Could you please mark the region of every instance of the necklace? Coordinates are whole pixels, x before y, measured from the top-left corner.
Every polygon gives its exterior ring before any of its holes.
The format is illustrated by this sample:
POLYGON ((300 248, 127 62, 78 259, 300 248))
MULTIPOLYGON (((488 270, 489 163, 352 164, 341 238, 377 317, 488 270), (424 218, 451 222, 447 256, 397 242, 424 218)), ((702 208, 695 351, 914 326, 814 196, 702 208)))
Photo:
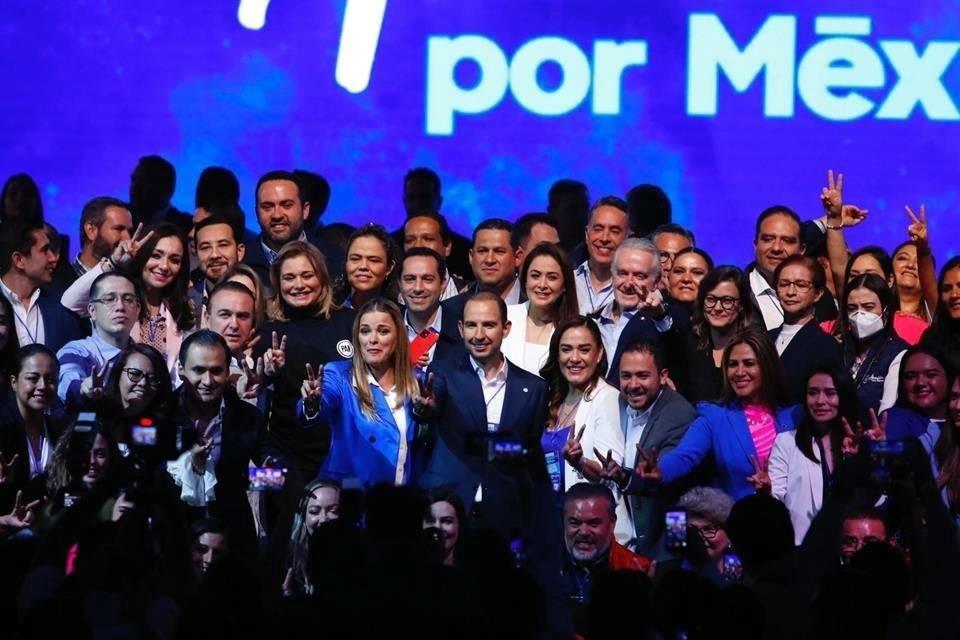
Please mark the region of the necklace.
POLYGON ((582 394, 581 397, 562 415, 558 413, 558 417, 555 426, 557 430, 567 426, 567 421, 575 415, 583 398, 582 394))

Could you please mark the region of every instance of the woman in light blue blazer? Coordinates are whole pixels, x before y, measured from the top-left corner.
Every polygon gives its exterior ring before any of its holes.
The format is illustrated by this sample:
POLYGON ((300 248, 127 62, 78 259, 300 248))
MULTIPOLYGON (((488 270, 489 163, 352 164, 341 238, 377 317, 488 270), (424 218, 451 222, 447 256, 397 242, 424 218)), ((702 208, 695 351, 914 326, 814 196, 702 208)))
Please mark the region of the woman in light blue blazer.
POLYGON ((766 334, 754 329, 747 329, 737 334, 727 345, 722 356, 722 399, 720 403, 701 403, 697 405, 698 415, 678 445, 661 459, 657 469, 653 463, 639 475, 667 483, 677 482, 687 476, 708 458, 712 459, 714 472, 712 484, 737 500, 758 491, 770 491, 770 481, 765 469, 777 433, 794 429, 801 414, 801 407, 788 407, 776 349, 766 334))
POLYGON ((309 364, 298 404, 298 415, 306 428, 329 421, 331 432, 331 448, 321 470, 322 475, 339 480, 355 477, 365 486, 383 482, 400 485, 409 483, 419 465, 417 430, 419 426, 412 414, 412 400, 419 386, 410 360, 408 339, 400 311, 396 304, 379 297, 364 304, 357 315, 352 332, 353 355, 351 360, 327 363, 318 373, 309 364))
POLYGON ((777 436, 771 455, 768 469, 773 496, 782 501, 788 509, 794 528, 796 545, 801 544, 814 518, 822 507, 825 493, 833 473, 843 456, 844 422, 851 427, 856 424, 858 409, 855 388, 848 372, 828 363, 815 367, 808 377, 804 397, 804 414, 795 431, 781 433, 777 436))

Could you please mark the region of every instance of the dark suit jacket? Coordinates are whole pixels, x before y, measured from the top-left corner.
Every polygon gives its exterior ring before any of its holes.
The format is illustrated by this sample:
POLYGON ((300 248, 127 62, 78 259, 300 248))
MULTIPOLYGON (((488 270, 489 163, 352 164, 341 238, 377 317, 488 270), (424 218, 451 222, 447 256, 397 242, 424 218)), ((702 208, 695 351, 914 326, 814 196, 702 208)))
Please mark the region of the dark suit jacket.
POLYGON ((474 502, 478 486, 482 484, 482 505, 479 526, 496 530, 506 535, 518 528, 535 540, 550 525, 546 519, 554 512, 552 490, 540 441, 546 420, 547 404, 547 388, 543 380, 513 364, 508 365, 499 435, 524 442, 530 453, 520 462, 487 461, 486 457, 469 455, 467 443, 471 436, 479 437, 487 432, 487 413, 480 381, 466 354, 455 360, 439 361, 430 367, 434 375, 433 385, 437 406, 429 421, 435 425, 436 437, 431 455, 421 480, 421 485, 427 488, 452 484, 469 513, 474 502))
MULTIPOLYGON (((810 321, 796 334, 780 357, 784 373, 785 386, 791 403, 800 403, 804 400, 807 382, 812 370, 819 365, 828 364, 835 366, 839 370, 843 369, 842 353, 839 343, 821 329, 816 321, 810 321)), ((780 327, 769 332, 770 339, 775 343, 781 331, 780 327)))
POLYGON ((441 321, 440 336, 435 349, 433 359, 433 363, 442 360, 454 360, 461 359, 466 353, 463 339, 459 331, 459 318, 454 312, 448 311, 441 301, 442 314, 441 321))
MULTIPOLYGON (((818 323, 823 321, 836 319, 838 315, 837 302, 829 291, 825 289, 824 294, 815 306, 815 321, 818 323)), ((758 302, 752 288, 750 290, 750 302, 757 316, 762 319, 762 313, 758 302)), ((745 277, 749 277, 750 272, 756 269, 756 262, 751 262, 744 270, 745 277)), ((815 228, 815 224, 809 223, 815 228)))
MULTIPOLYGON (((658 454, 663 454, 676 447, 697 414, 695 408, 682 396, 668 387, 664 387, 652 410, 639 443, 645 451, 657 450, 658 454)), ((628 505, 633 522, 637 543, 637 553, 650 557, 657 556, 657 544, 663 529, 663 515, 668 498, 663 494, 650 496, 628 495, 628 505)), ((621 423, 625 434, 630 420, 630 413, 621 397, 621 423)), ((628 460, 631 456, 631 452, 627 452, 628 460)))
MULTIPOLYGON (((0 451, 8 461, 15 455, 18 456, 13 481, 0 485, 0 511, 6 514, 12 510, 17 491, 24 491, 24 502, 37 499, 46 493, 46 489, 43 475, 31 480, 29 476, 29 462, 24 425, 12 392, 7 392, 0 401, 0 451)), ((55 447, 57 442, 65 430, 66 420, 61 416, 48 416, 46 425, 49 437, 49 445, 51 452, 55 447)))
POLYGON ((49 288, 41 287, 41 291, 37 301, 43 322, 45 337, 44 344, 56 354, 66 343, 83 337, 89 334, 89 323, 85 323, 83 319, 66 308, 60 302, 62 290, 54 287, 49 288))
POLYGON ((661 333, 657 330, 653 318, 645 313, 638 313, 631 318, 624 328, 619 339, 615 353, 610 361, 606 381, 615 387, 619 389, 619 362, 623 349, 633 342, 641 339, 660 344, 667 359, 668 364, 682 361, 685 347, 685 335, 690 332, 690 318, 686 310, 667 299, 667 313, 672 319, 672 326, 668 331, 661 333))
MULTIPOLYGON (((445 308, 451 310, 451 314, 458 323, 462 319, 464 308, 467 301, 474 294, 482 290, 480 283, 474 280, 465 291, 454 297, 441 301, 445 308)), ((519 302, 525 302, 527 299, 525 288, 521 286, 519 298, 519 302)), ((444 314, 448 314, 445 309, 444 314)))
MULTIPOLYGON (((245 253, 243 262, 254 269, 265 286, 271 288, 269 274, 270 262, 261 245, 261 235, 257 234, 245 246, 245 253)), ((324 256, 327 268, 330 275, 331 281, 343 273, 345 261, 344 251, 338 246, 324 239, 308 235, 306 240, 319 249, 324 256)))

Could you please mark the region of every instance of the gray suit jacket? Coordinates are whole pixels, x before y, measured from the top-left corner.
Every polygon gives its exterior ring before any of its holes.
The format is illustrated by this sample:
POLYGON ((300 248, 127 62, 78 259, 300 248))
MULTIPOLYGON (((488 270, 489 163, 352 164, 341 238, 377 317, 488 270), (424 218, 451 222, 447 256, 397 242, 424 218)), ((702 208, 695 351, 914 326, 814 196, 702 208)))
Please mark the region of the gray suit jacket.
MULTIPOLYGON (((640 446, 649 453, 654 448, 660 456, 677 446, 689 426, 697 416, 696 409, 681 395, 668 387, 664 387, 653 408, 651 415, 640 440, 640 446)), ((668 500, 666 496, 660 495, 627 495, 627 504, 634 526, 638 553, 652 558, 657 556, 658 543, 663 529, 663 515, 668 500)), ((626 435, 630 417, 625 403, 621 396, 621 427, 626 435)), ((630 452, 624 453, 630 460, 630 452)))

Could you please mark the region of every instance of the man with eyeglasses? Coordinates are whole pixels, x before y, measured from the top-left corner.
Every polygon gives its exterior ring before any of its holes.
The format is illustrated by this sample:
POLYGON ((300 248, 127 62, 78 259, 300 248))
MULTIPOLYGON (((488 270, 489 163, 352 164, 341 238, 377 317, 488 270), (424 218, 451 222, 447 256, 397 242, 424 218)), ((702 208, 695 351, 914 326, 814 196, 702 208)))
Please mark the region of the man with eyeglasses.
POLYGON ((667 223, 658 226, 651 233, 649 238, 656 246, 660 253, 660 261, 661 271, 664 276, 657 284, 660 289, 666 289, 666 275, 673 269, 673 262, 679 252, 683 250, 694 246, 694 237, 693 233, 677 223, 667 223))
POLYGON ((853 558, 865 545, 879 543, 894 544, 893 536, 888 534, 888 530, 882 512, 873 506, 852 511, 846 515, 841 526, 840 550, 842 563, 846 566, 853 558))
POLYGON ((91 285, 88 311, 92 327, 92 336, 69 342, 56 354, 61 365, 58 388, 59 398, 72 410, 76 410, 101 397, 103 393, 103 383, 106 379, 110 364, 130 342, 130 331, 139 318, 140 305, 137 287, 131 278, 121 272, 107 272, 97 277, 91 285))

